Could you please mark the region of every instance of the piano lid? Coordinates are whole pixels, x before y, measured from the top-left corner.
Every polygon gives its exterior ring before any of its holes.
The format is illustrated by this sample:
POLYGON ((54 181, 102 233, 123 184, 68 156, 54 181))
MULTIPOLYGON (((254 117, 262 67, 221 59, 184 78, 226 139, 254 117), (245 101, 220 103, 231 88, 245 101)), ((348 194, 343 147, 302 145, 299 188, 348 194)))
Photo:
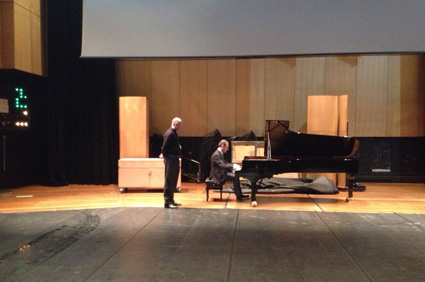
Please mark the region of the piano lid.
POLYGON ((305 134, 289 130, 289 121, 282 121, 266 120, 265 133, 265 157, 268 154, 269 142, 270 139, 271 158, 289 157, 351 157, 356 153, 359 143, 357 139, 353 137, 346 137, 322 135, 310 134, 305 134))

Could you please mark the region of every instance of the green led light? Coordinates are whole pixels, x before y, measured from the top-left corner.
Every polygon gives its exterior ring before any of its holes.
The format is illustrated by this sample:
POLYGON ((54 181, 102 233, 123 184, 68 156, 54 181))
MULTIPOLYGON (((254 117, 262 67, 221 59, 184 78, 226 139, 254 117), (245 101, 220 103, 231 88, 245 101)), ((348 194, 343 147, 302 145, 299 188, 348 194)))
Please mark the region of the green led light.
POLYGON ((25 91, 24 88, 17 87, 16 86, 15 91, 17 95, 15 97, 15 108, 20 109, 28 109, 28 104, 27 99, 28 101, 28 97, 29 96, 25 95, 25 91), (25 100, 27 101, 24 101, 25 100))

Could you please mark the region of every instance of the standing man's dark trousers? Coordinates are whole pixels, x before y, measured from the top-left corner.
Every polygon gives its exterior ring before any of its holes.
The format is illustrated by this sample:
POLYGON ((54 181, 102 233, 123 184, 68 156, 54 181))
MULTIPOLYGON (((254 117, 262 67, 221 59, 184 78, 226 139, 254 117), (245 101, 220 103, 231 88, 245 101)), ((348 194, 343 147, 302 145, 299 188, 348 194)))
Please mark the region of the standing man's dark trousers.
POLYGON ((174 204, 174 192, 176 189, 178 180, 179 172, 179 159, 177 155, 166 155, 168 156, 164 156, 165 172, 164 196, 165 204, 169 205, 170 204, 174 204))

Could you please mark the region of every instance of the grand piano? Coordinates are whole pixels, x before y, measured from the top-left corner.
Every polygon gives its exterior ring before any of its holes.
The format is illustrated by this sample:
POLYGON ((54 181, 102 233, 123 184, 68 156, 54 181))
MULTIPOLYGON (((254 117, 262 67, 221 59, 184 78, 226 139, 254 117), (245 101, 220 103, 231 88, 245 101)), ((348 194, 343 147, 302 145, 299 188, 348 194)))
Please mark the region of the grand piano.
POLYGON ((256 156, 258 157, 246 156, 243 160, 241 170, 235 172, 235 177, 242 177, 248 179, 251 183, 251 204, 253 207, 257 206, 256 195, 257 194, 259 181, 265 178, 271 178, 277 174, 291 172, 332 173, 346 173, 348 188, 348 196, 345 201, 350 201, 353 196, 355 175, 358 173, 358 160, 353 157, 357 150, 359 145, 358 139, 351 137, 329 136, 325 135, 305 134, 289 130, 289 121, 271 120, 267 120, 265 127, 265 145, 264 156, 256 156))

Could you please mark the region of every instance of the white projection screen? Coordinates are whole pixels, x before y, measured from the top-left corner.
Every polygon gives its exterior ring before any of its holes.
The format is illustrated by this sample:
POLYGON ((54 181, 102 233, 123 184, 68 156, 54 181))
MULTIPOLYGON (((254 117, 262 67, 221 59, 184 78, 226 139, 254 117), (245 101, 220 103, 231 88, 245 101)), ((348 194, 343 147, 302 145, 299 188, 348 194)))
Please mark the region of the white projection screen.
POLYGON ((425 49, 425 0, 83 0, 82 57, 150 58, 199 57, 252 57, 290 55, 387 53, 423 53, 425 49))

